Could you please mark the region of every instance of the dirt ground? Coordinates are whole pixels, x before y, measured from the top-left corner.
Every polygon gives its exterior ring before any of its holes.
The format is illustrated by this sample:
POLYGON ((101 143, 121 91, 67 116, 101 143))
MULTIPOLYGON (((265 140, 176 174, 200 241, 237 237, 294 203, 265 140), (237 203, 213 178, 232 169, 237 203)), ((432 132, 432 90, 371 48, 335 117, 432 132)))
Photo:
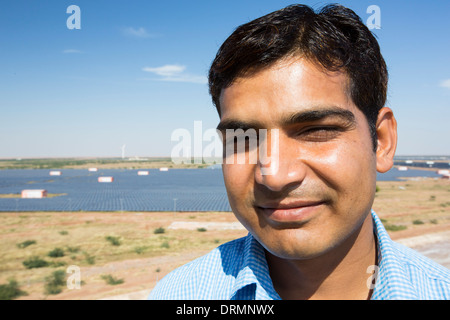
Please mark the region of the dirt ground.
MULTIPOLYGON (((0 284, 7 283, 8 279, 17 279, 21 289, 29 294, 18 299, 92 300, 97 299, 144 299, 159 280, 172 270, 208 252, 222 243, 247 235, 247 231, 241 227, 232 213, 228 212, 66 212, 1 212, 0 217, 0 284), (64 286, 60 294, 45 294, 45 284, 54 270, 66 270, 71 264, 80 267, 81 289, 69 289, 64 286), (38 256, 54 265, 41 268, 25 269, 23 261, 33 256, 38 256), (106 274, 122 280, 123 284, 108 285, 103 278, 106 274), (48 252, 56 248, 62 248, 66 254, 62 257, 49 257, 48 252), (18 247, 28 240, 35 240, 33 245, 18 247), (114 246, 108 237, 117 239, 120 243, 114 246)), ((387 227, 397 227, 387 231, 393 239, 415 248, 434 259, 447 259, 450 241, 450 182, 438 179, 412 179, 398 182, 380 182, 373 207, 387 227), (436 245, 444 249, 436 251, 436 245)))

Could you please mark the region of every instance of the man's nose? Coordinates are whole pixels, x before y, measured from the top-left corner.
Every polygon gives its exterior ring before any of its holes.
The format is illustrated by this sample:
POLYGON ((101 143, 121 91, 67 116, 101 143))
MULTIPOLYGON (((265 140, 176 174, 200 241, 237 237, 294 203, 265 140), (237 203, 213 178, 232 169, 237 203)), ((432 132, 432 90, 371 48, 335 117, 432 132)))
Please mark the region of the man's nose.
POLYGON ((300 148, 295 140, 280 134, 276 139, 279 141, 274 141, 274 137, 272 134, 271 138, 266 147, 268 151, 266 157, 261 157, 261 151, 255 171, 255 180, 257 183, 266 187, 270 190, 276 192, 282 191, 285 189, 294 189, 303 182, 306 172, 306 165, 301 161, 300 148), (273 144, 278 142, 278 146, 273 144))

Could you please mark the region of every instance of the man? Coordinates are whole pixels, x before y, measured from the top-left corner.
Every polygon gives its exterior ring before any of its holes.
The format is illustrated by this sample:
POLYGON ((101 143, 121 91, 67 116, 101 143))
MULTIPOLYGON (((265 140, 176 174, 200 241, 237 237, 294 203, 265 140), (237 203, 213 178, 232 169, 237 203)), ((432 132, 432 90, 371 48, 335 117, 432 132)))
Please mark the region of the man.
POLYGON ((295 4, 240 26, 222 45, 211 67, 209 77, 210 93, 220 115, 219 129, 224 136, 224 145, 234 144, 236 139, 227 139, 228 132, 267 129, 266 141, 259 140, 258 144, 275 140, 277 148, 267 148, 271 160, 241 163, 234 161, 241 152, 248 161, 253 150, 250 143, 245 149, 233 148, 234 154, 226 153, 223 166, 224 179, 231 207, 237 218, 250 231, 248 236, 225 244, 206 255, 174 271, 160 281, 150 295, 151 299, 450 299, 450 271, 415 252, 391 241, 375 212, 371 211, 376 187, 376 172, 387 172, 392 166, 397 141, 396 122, 392 110, 385 106, 388 74, 377 41, 353 11, 339 5, 328 5, 318 13, 306 6, 295 4))

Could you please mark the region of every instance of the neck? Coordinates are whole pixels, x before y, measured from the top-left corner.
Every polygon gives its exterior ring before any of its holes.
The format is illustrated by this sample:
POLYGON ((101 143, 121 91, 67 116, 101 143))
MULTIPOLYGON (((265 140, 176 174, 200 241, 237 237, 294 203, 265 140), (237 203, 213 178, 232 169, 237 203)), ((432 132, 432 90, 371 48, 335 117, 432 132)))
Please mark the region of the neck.
POLYGON ((316 258, 305 260, 291 260, 280 258, 266 251, 266 256, 272 280, 276 290, 283 299, 294 299, 298 300, 315 299, 325 300, 329 299, 337 300, 352 299, 369 299, 372 293, 367 284, 367 280, 372 275, 366 272, 368 267, 376 264, 376 243, 373 231, 373 225, 370 213, 360 228, 336 248, 316 258))

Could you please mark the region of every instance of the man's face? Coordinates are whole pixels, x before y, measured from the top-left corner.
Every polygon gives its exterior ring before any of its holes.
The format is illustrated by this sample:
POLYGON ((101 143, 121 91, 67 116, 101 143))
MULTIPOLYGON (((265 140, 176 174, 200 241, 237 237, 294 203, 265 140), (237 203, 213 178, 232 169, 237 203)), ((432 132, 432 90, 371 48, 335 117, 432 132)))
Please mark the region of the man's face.
POLYGON ((271 164, 228 164, 224 162, 223 173, 230 204, 237 218, 269 252, 281 258, 296 259, 307 259, 319 256, 336 247, 359 229, 370 212, 375 192, 376 178, 376 159, 366 118, 354 104, 346 92, 347 76, 343 73, 325 73, 314 64, 299 58, 282 61, 250 77, 240 78, 222 92, 220 99, 221 111, 220 129, 268 129, 268 141, 275 137, 270 129, 278 129, 278 155, 270 154, 271 164), (268 167, 275 170, 264 172, 268 167))

